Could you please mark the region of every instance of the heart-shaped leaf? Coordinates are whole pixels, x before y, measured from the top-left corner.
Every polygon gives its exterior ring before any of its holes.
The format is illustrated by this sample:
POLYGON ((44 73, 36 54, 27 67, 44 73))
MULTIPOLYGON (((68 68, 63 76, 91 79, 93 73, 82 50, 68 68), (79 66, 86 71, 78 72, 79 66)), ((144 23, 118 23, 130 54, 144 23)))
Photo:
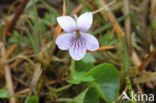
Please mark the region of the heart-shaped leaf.
POLYGON ((96 88, 97 91, 102 98, 109 103, 111 103, 116 100, 116 99, 118 96, 119 89, 120 85, 120 78, 119 73, 115 66, 111 64, 103 63, 105 64, 101 64, 95 67, 88 72, 88 75, 93 77, 94 78, 94 82, 91 82, 90 85, 96 88))
POLYGON ((84 103, 100 103, 98 102, 99 100, 99 96, 95 88, 91 87, 91 89, 90 87, 86 94, 84 101, 84 103))

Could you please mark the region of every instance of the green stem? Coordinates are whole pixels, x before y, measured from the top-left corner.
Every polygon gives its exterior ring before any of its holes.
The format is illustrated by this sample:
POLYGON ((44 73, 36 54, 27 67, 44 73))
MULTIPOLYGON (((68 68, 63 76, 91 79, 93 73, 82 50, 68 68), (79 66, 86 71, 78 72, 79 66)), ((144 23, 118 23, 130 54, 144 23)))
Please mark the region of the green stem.
MULTIPOLYGON (((122 62, 123 62, 123 66, 125 70, 124 70, 126 78, 126 83, 128 87, 129 94, 132 100, 133 92, 134 93, 132 89, 132 86, 129 75, 130 75, 129 72, 131 67, 130 60, 130 59, 127 48, 125 38, 123 35, 119 40, 118 44, 117 42, 117 47, 121 56, 122 62)), ((136 101, 134 100, 131 101, 131 103, 136 103, 136 101)))
POLYGON ((56 89, 56 92, 59 92, 64 90, 67 89, 73 85, 71 84, 69 84, 60 88, 56 89))
MULTIPOLYGON (((128 74, 126 78, 126 83, 128 87, 130 97, 132 98, 132 97, 134 93, 134 90, 133 92, 131 82, 128 74)), ((134 100, 132 100, 131 103, 136 103, 136 101, 134 100)))
POLYGON ((75 69, 75 62, 72 58, 71 63, 71 68, 70 66, 71 72, 71 78, 73 78, 75 69))

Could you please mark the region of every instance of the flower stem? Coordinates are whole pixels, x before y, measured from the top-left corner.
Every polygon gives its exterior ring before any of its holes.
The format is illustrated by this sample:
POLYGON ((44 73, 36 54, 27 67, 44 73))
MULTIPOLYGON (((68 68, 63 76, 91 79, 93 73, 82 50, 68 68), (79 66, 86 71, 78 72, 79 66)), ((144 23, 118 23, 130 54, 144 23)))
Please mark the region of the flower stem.
POLYGON ((75 62, 73 58, 71 61, 71 68, 70 66, 71 74, 71 78, 73 78, 75 69, 75 62))

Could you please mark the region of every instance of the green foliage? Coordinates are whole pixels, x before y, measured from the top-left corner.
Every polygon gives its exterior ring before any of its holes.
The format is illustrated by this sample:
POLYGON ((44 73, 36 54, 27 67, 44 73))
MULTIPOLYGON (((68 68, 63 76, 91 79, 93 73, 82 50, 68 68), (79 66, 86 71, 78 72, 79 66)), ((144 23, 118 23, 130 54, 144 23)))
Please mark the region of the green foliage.
POLYGON ((25 47, 30 43, 29 39, 25 36, 24 37, 23 32, 19 33, 18 31, 13 31, 13 37, 9 38, 9 40, 7 40, 11 43, 15 44, 19 44, 20 47, 25 47))
POLYGON ((84 101, 84 103, 100 103, 98 102, 99 100, 99 95, 96 90, 96 89, 92 87, 90 88, 89 89, 86 94, 84 101))
POLYGON ((46 19, 43 19, 43 23, 48 26, 50 27, 51 25, 51 20, 55 26, 56 24, 57 23, 55 18, 57 17, 53 16, 53 14, 49 13, 45 13, 44 18, 46 19))
POLYGON ((86 95, 85 100, 84 98, 85 103, 92 103, 97 103, 98 101, 99 96, 100 96, 106 101, 109 103, 116 101, 116 100, 118 96, 120 85, 120 77, 119 73, 117 69, 114 65, 106 63, 93 67, 89 72, 74 72, 73 77, 71 80, 68 80, 69 83, 74 84, 79 84, 83 82, 87 83, 90 89, 89 90, 86 95), (91 100, 93 102, 90 102, 90 97, 92 97, 93 100, 91 100))
POLYGON ((100 42, 101 45, 104 46, 109 46, 110 44, 110 46, 115 44, 116 41, 114 37, 114 33, 113 35, 109 30, 105 35, 101 35, 100 42))
POLYGON ((76 71, 81 72, 86 72, 90 70, 90 69, 94 67, 94 64, 92 63, 95 63, 95 59, 91 54, 87 53, 83 59, 79 61, 76 61, 75 63, 75 67, 76 71))
MULTIPOLYGON (((44 71, 44 73, 40 79, 40 81, 34 85, 34 88, 37 88, 37 92, 35 91, 28 91, 32 94, 37 94, 38 96, 31 96, 26 99, 28 95, 13 95, 19 103, 24 100, 26 100, 25 103, 39 103, 39 97, 46 95, 44 102, 50 102, 46 100, 51 100, 51 102, 66 103, 68 102, 73 103, 99 103, 102 98, 106 103, 116 103, 116 101, 119 96, 119 88, 121 94, 124 88, 120 88, 120 77, 119 73, 117 69, 113 64, 115 64, 118 66, 121 73, 121 83, 122 87, 127 87, 128 91, 127 92, 131 99, 133 90, 136 84, 130 81, 134 79, 134 80, 139 77, 138 70, 131 62, 136 60, 131 60, 130 54, 131 50, 128 51, 126 37, 127 33, 125 28, 125 34, 121 37, 117 37, 119 32, 117 27, 114 29, 114 22, 110 22, 112 18, 108 13, 106 9, 101 9, 100 13, 94 14, 94 21, 93 23, 94 27, 90 29, 92 31, 91 34, 95 35, 100 43, 100 46, 116 46, 117 49, 110 51, 95 52, 94 54, 86 53, 85 57, 79 61, 72 60, 71 66, 70 63, 70 58, 61 52, 60 51, 52 38, 55 34, 59 35, 59 29, 55 27, 57 27, 57 17, 62 15, 62 12, 65 10, 65 15, 74 17, 73 12, 78 16, 86 12, 93 12, 103 7, 105 3, 101 0, 88 0, 90 1, 80 0, 75 1, 73 0, 66 0, 66 5, 64 10, 62 10, 63 1, 59 0, 57 2, 54 0, 49 1, 43 0, 29 0, 25 7, 24 12, 19 13, 20 18, 17 18, 16 25, 13 25, 13 30, 8 32, 14 35, 9 36, 6 31, 7 31, 7 27, 10 27, 11 22, 14 21, 14 14, 18 14, 18 10, 19 9, 15 7, 18 6, 19 2, 15 2, 15 5, 11 5, 7 8, 2 9, 2 14, 0 20, 0 47, 4 45, 4 49, 6 49, 4 54, 8 54, 6 62, 0 64, 2 68, 7 64, 11 65, 11 69, 13 69, 12 78, 15 82, 24 74, 24 78, 21 79, 19 83, 15 83, 14 82, 14 87, 20 87, 15 90, 21 92, 21 86, 27 86, 35 77, 31 79, 32 76, 28 77, 27 76, 34 73, 34 71, 28 68, 34 68, 29 64, 40 64, 44 71), (39 54, 41 59, 45 58, 49 60, 49 65, 42 64, 39 59, 31 53, 39 54), (15 48, 15 53, 11 47, 13 43, 19 45, 15 48), (112 64, 106 64, 108 63, 100 64, 106 61, 112 63, 112 64), (130 73, 130 70, 134 68, 137 69, 130 73), (115 30, 116 35, 112 33, 112 29, 115 30), (12 54, 9 53, 10 49, 14 53, 12 54), (52 23, 54 28, 51 30, 52 23), (70 77, 70 80, 64 81, 70 77), (20 70, 21 67, 24 71, 20 70)), ((145 65, 142 69, 146 69, 148 67, 152 67, 155 61, 150 61, 154 56, 149 54, 152 54, 155 47, 156 37, 155 35, 156 31, 156 24, 155 15, 152 14, 154 9, 145 9, 145 13, 139 12, 138 14, 138 10, 142 10, 141 8, 142 0, 137 0, 131 3, 135 7, 137 4, 138 8, 130 8, 129 14, 125 15, 126 11, 122 8, 124 4, 125 6, 124 0, 120 2, 116 0, 113 4, 109 6, 110 10, 114 13, 116 21, 122 29, 128 25, 125 21, 128 16, 131 20, 131 40, 132 48, 137 57, 141 58, 140 62, 141 61, 148 59, 147 56, 150 56, 150 60, 144 61, 148 66, 145 65), (148 13, 152 13, 151 14, 144 16, 148 13)), ((9 91, 6 89, 0 89, 0 102, 10 98, 9 91)), ((2 86, 7 84, 7 82, 3 83, 4 82, 3 78, 6 75, 3 70, 0 70, 0 76, 2 73, 2 78, 1 82, 2 86)), ((153 4, 149 6, 155 5, 152 1, 150 2, 143 2, 144 5, 153 4)), ((135 101, 118 101, 121 102, 130 103, 135 103, 135 101)), ((153 68, 147 70, 155 72, 153 68)), ((143 87, 142 90, 147 89, 147 87, 143 87)), ((109 1, 106 3, 108 4, 113 0, 109 1)), ((64 33, 63 28, 61 33, 64 33)), ((3 48, 1 51, 3 52, 3 48)))
POLYGON ((46 2, 44 0, 40 0, 43 4, 44 5, 49 9, 51 13, 52 13, 56 16, 59 16, 58 12, 50 5, 46 2))
POLYGON ((30 10, 33 5, 35 3, 33 2, 38 3, 39 0, 32 0, 28 2, 25 8, 25 9, 29 9, 30 7, 30 10))
POLYGON ((111 103, 116 100, 119 92, 120 82, 120 77, 118 72, 114 65, 105 63, 103 64, 101 64, 95 67, 88 72, 88 75, 93 77, 94 78, 94 82, 92 82, 88 85, 95 87, 97 90, 97 91, 101 97, 107 101, 109 103, 111 103))
POLYGON ((16 44, 20 42, 22 38, 22 35, 18 34, 20 33, 16 31, 13 31, 13 37, 11 38, 9 38, 9 42, 11 43, 15 43, 16 44))
POLYGON ((75 64, 76 70, 79 72, 83 71, 86 72, 92 68, 94 67, 93 63, 88 62, 90 63, 84 63, 86 62, 79 60, 81 61, 76 61, 75 64))
POLYGON ((72 10, 71 12, 72 9, 71 8, 71 0, 66 0, 67 8, 67 14, 71 15, 72 10))
POLYGON ((88 90, 88 88, 84 90, 84 91, 74 98, 74 103, 84 103, 84 101, 86 94, 88 90))
POLYGON ((27 103, 39 103, 39 98, 36 96, 30 96, 27 101, 27 103))
POLYGON ((137 17, 135 13, 133 11, 131 15, 133 26, 134 24, 134 28, 137 35, 138 36, 142 39, 144 39, 141 31, 141 28, 137 20, 137 17))
POLYGON ((89 53, 86 53, 85 57, 81 60, 84 61, 86 63, 94 63, 95 62, 95 58, 89 53))
POLYGON ((80 84, 82 82, 89 82, 94 80, 92 77, 87 75, 87 73, 90 69, 94 67, 94 64, 93 64, 95 61, 95 59, 91 54, 87 53, 83 59, 79 61, 76 61, 73 66, 74 69, 75 67, 75 69, 72 79, 68 80, 69 83, 76 84, 80 84))
POLYGON ((34 26, 32 30, 33 30, 34 39, 36 47, 37 47, 37 51, 39 50, 41 43, 40 45, 41 41, 41 35, 40 37, 41 32, 39 31, 40 29, 40 23, 37 9, 36 4, 34 1, 33 6, 33 10, 34 22, 34 26))
POLYGON ((2 25, 0 23, 0 37, 2 34, 2 25))
POLYGON ((70 80, 68 80, 69 83, 74 84, 80 84, 82 82, 89 82, 95 80, 90 76, 88 76, 86 72, 74 72, 73 78, 70 80))
POLYGON ((156 20, 153 20, 152 25, 153 29, 156 29, 156 20))
POLYGON ((9 98, 9 94, 8 90, 4 89, 0 89, 0 98, 9 98))
POLYGON ((33 49, 35 52, 36 53, 37 52, 37 48, 32 37, 30 32, 29 31, 25 26, 24 24, 24 27, 28 36, 29 39, 32 45, 33 49))
MULTIPOLYGON (((114 22, 110 23, 109 23, 99 28, 92 32, 93 35, 97 35, 97 34, 109 29, 110 28, 113 26, 114 26, 114 22)), ((132 12, 130 12, 130 13, 126 15, 121 17, 118 19, 117 20, 118 24, 119 23, 126 19, 132 12)))
POLYGON ((116 44, 117 47, 121 57, 123 64, 124 69, 126 73, 127 74, 128 74, 130 67, 130 61, 128 52, 126 44, 125 37, 121 37, 121 40, 120 38, 116 44))

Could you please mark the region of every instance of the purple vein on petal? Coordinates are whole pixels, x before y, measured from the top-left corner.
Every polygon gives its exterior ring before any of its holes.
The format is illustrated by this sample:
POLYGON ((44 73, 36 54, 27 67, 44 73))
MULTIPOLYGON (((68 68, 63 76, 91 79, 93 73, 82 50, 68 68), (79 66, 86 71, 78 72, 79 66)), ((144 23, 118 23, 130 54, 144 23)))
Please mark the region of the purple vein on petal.
POLYGON ((84 49, 86 47, 85 38, 81 37, 72 37, 71 40, 71 47, 74 46, 74 52, 77 48, 77 50, 82 49, 84 49))

